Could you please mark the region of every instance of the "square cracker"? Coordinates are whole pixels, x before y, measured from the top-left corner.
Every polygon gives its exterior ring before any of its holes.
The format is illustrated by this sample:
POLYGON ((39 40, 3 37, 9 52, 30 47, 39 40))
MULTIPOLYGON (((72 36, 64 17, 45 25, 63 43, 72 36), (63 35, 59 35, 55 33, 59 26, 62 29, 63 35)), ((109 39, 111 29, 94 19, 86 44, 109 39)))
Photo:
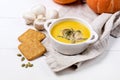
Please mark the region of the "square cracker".
POLYGON ((39 57, 45 53, 46 52, 46 48, 38 41, 33 41, 29 40, 26 42, 24 42, 18 46, 18 47, 21 52, 25 57, 25 58, 29 60, 33 60, 39 57))
POLYGON ((32 29, 28 29, 27 31, 20 36, 19 35, 18 40, 21 42, 26 42, 29 38, 29 40, 36 41, 36 40, 41 41, 46 37, 44 33, 39 32, 32 29))

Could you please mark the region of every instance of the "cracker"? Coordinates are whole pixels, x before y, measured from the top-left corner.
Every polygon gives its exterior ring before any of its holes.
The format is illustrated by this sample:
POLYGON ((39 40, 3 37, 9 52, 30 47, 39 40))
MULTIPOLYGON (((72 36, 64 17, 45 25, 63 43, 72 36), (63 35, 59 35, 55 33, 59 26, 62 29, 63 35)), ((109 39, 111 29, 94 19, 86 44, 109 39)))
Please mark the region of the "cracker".
POLYGON ((33 41, 29 40, 26 42, 24 42, 18 46, 18 47, 21 52, 25 57, 25 58, 29 60, 33 60, 41 56, 46 52, 46 48, 38 41, 33 41))
POLYGON ((36 31, 32 29, 28 29, 27 31, 20 36, 19 35, 18 40, 21 42, 26 42, 29 38, 29 40, 36 41, 36 40, 41 41, 46 37, 44 33, 37 31, 36 31))

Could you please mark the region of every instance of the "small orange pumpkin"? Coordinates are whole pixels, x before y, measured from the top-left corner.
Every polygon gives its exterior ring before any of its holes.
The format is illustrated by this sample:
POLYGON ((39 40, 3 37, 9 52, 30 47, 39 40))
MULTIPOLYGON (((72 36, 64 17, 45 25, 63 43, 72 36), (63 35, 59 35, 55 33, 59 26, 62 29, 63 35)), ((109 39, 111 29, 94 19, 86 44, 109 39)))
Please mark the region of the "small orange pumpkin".
POLYGON ((55 2, 59 4, 68 4, 78 1, 76 0, 52 0, 55 2))
POLYGON ((120 0, 87 0, 87 3, 90 8, 97 13, 113 13, 119 10, 120 10, 120 0))

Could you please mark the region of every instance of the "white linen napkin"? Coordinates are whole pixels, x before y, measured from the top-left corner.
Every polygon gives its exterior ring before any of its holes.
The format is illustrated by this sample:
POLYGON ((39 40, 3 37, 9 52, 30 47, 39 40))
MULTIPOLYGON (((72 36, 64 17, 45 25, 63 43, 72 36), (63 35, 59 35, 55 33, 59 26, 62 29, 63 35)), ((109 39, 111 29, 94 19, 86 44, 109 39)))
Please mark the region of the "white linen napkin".
POLYGON ((110 35, 111 35, 116 38, 119 37, 120 37, 120 11, 117 12, 113 14, 110 14, 104 13, 98 16, 91 24, 93 28, 99 36, 98 42, 97 40, 96 43, 95 43, 91 45, 81 54, 70 56, 64 55, 57 52, 53 50, 52 45, 50 45, 49 38, 49 36, 44 43, 44 44, 46 47, 48 52, 45 54, 46 58, 46 61, 47 63, 54 72, 58 72, 67 68, 73 65, 76 65, 78 69, 79 66, 80 68, 80 64, 86 61, 93 59, 97 57, 101 54, 106 50, 109 43, 110 38, 109 40, 110 35))

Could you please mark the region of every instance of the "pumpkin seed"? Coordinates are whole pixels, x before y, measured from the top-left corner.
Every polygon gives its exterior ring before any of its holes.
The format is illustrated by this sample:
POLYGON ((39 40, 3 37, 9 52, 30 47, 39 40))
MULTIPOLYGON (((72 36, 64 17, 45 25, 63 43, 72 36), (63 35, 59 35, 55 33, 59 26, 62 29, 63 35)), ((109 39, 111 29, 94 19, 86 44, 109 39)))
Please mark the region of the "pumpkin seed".
POLYGON ((20 65, 23 67, 25 67, 25 64, 20 65))
POLYGON ((21 54, 17 54, 18 58, 19 57, 23 56, 21 54))
POLYGON ((25 68, 28 68, 29 67, 28 64, 25 64, 25 68))
POLYGON ((27 62, 28 66, 32 63, 28 62, 28 64, 27 62))
POLYGON ((29 61, 28 64, 28 66, 31 67, 33 67, 33 63, 32 65, 29 61))
POLYGON ((24 61, 26 59, 23 57, 22 56, 21 61, 24 61))
MULTIPOLYGON (((25 63, 21 64, 21 67, 26 67, 24 68, 33 67, 33 63, 32 65, 29 61, 28 63, 24 64, 25 63)), ((26 60, 25 59, 25 58, 24 56, 23 58, 21 54, 17 54, 18 57, 21 57, 21 62, 22 61, 26 60)))
POLYGON ((30 64, 29 67, 33 67, 33 64, 30 64))

